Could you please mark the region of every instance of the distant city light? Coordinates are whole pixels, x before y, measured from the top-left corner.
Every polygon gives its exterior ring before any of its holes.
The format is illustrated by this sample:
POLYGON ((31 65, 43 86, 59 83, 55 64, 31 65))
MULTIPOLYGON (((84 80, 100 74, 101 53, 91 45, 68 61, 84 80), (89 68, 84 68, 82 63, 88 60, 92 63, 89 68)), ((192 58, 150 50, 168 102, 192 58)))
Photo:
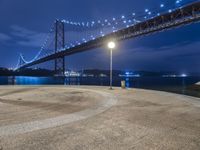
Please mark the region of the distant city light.
POLYGON ((129 75, 131 73, 129 72, 125 72, 126 75, 129 75))
POLYGON ((132 72, 127 71, 123 74, 119 74, 119 77, 131 77, 129 78, 136 77, 141 77, 141 75, 139 74, 135 74, 132 72))
POLYGON ((187 75, 183 73, 182 75, 181 73, 181 77, 187 77, 187 75))

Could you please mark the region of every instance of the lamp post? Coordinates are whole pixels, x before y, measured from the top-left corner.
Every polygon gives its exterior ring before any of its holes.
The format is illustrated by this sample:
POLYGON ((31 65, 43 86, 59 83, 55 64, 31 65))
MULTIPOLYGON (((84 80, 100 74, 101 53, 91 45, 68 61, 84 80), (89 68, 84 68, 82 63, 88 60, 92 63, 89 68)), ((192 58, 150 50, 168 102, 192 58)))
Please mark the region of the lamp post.
POLYGON ((110 89, 112 89, 112 52, 116 45, 113 41, 111 41, 108 43, 108 47, 110 50, 110 89))

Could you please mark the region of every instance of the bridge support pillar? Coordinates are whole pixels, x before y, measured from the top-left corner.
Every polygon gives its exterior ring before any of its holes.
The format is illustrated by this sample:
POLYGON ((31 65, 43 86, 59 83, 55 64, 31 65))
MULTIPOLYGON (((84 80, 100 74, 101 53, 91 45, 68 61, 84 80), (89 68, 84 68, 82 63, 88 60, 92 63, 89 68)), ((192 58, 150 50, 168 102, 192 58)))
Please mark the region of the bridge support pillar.
POLYGON ((63 57, 55 59, 55 75, 64 76, 65 72, 65 57, 63 57))
MULTIPOLYGON (((56 53, 60 50, 65 48, 65 33, 64 22, 60 21, 61 20, 56 20, 55 23, 55 53, 56 53)), ((64 76, 65 70, 65 57, 60 57, 62 58, 56 58, 55 61, 55 75, 62 76, 64 76)))

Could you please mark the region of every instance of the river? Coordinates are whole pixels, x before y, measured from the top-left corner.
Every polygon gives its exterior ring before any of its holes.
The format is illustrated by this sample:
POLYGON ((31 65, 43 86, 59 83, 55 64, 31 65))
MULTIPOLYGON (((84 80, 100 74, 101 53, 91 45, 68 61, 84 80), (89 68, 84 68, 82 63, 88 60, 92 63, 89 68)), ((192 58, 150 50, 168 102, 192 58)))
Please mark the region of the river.
MULTIPOLYGON (((200 93, 196 91, 194 91, 188 90, 188 87, 194 84, 199 81, 200 81, 200 77, 122 77, 124 78, 118 77, 114 77, 113 80, 113 86, 120 86, 122 80, 126 80, 126 87, 130 87, 146 89, 150 89, 164 91, 172 92, 189 95, 196 96, 200 97, 200 93)), ((20 85, 91 85, 104 86, 108 86, 109 84, 109 78, 107 77, 68 77, 64 78, 58 77, 30 77, 22 76, 14 77, 14 84, 13 81, 13 77, 7 77, 3 76, 5 77, 0 77, 0 85, 13 85, 11 84, 20 85)))

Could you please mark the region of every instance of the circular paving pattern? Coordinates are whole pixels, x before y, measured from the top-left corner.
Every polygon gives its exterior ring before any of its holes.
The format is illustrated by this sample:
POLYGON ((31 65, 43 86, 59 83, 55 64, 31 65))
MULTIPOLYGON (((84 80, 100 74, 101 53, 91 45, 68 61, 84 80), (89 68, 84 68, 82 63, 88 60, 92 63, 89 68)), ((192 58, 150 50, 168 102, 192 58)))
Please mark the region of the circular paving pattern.
POLYGON ((117 100, 111 94, 101 91, 97 91, 89 89, 56 87, 33 87, 29 88, 23 87, 15 87, 17 88, 12 88, 1 90, 0 95, 0 136, 7 135, 11 135, 30 132, 38 130, 62 125, 85 119, 92 116, 96 115, 106 110, 115 104, 116 104, 117 100))

